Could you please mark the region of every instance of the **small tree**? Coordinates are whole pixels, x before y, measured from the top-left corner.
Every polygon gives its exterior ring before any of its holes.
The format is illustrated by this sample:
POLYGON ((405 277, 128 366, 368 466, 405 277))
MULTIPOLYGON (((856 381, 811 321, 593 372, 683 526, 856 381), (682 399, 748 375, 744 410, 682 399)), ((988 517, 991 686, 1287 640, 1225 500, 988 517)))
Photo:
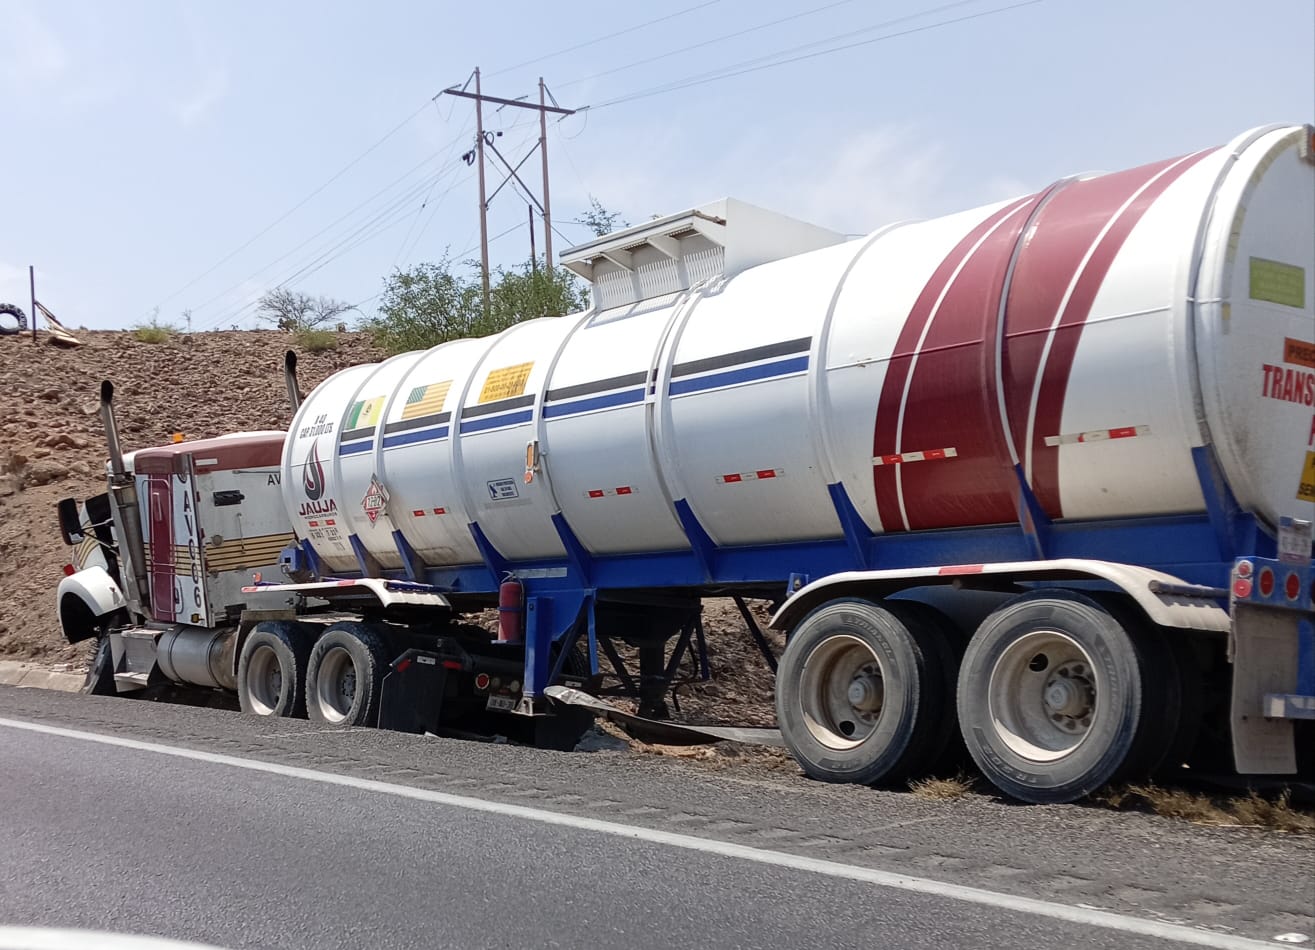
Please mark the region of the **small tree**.
POLYGON ((590 208, 581 214, 579 223, 589 228, 597 236, 603 236, 617 230, 626 228, 630 226, 629 222, 624 220, 619 212, 609 212, 594 196, 589 195, 590 208))
POLYGON ((453 271, 452 262, 446 257, 437 263, 421 263, 406 271, 398 270, 386 277, 376 317, 363 322, 363 326, 381 348, 394 353, 424 348, 462 337, 476 335, 476 326, 481 317, 481 285, 453 271))
POLYGON ((309 331, 333 322, 353 307, 345 302, 322 296, 317 297, 282 287, 277 287, 263 294, 257 306, 257 315, 259 319, 276 324, 279 329, 295 333, 309 331))
POLYGON ((540 317, 552 317, 580 311, 588 306, 588 294, 567 268, 538 266, 531 262, 527 262, 514 269, 498 268, 494 275, 490 292, 490 313, 478 322, 475 335, 481 336, 498 332, 519 322, 540 317))

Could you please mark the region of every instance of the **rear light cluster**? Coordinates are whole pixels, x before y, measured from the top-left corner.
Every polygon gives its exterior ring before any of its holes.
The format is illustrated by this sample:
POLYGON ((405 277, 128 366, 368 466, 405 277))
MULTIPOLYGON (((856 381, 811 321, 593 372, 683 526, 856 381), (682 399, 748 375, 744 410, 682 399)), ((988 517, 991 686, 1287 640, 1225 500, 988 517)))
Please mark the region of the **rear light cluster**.
MULTIPOLYGON (((1284 569, 1285 565, 1279 564, 1277 569, 1270 565, 1262 565, 1258 570, 1250 560, 1238 560, 1234 567, 1231 591, 1235 600, 1250 599, 1254 593, 1259 600, 1277 600, 1279 573, 1283 575, 1281 591, 1284 599, 1290 603, 1297 603, 1302 596, 1303 582, 1301 572, 1295 569, 1284 569)), ((1310 597, 1315 601, 1315 576, 1311 580, 1310 597)))

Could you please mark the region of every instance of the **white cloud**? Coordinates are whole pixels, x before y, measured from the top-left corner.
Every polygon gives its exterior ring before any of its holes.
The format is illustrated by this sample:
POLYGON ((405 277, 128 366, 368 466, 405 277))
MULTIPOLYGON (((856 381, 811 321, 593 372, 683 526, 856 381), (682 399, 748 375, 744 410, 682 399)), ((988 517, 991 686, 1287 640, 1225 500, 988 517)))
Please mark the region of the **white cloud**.
POLYGON ((0 76, 6 86, 22 88, 51 83, 63 77, 68 69, 70 58, 65 46, 57 34, 29 7, 21 5, 6 5, 4 15, 5 28, 0 33, 0 76))
POLYGON ((229 89, 229 74, 227 69, 221 66, 212 66, 206 72, 199 87, 186 99, 177 106, 177 115, 183 126, 190 128, 201 122, 211 110, 225 98, 229 89))
POLYGON ((719 153, 708 151, 707 142, 690 142, 676 126, 644 130, 643 155, 666 157, 665 161, 617 162, 618 146, 600 144, 588 153, 571 150, 579 177, 568 162, 555 161, 554 189, 570 207, 584 207, 591 192, 609 209, 623 211, 635 222, 653 214, 671 213, 728 195, 846 233, 866 233, 892 221, 926 217, 948 211, 942 193, 951 170, 945 148, 913 129, 888 126, 852 129, 802 129, 787 141, 748 133, 719 153))

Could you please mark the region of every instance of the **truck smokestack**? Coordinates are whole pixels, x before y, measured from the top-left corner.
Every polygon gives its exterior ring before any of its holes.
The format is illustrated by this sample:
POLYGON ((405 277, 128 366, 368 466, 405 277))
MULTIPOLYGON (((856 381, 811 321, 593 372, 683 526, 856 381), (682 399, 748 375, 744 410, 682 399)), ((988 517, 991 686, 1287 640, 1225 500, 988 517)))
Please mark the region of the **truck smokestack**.
POLYGON ((287 350, 285 356, 284 367, 286 384, 291 408, 294 413, 299 409, 302 398, 296 375, 297 357, 295 351, 287 350))
POLYGON ((132 577, 126 591, 131 602, 134 594, 140 612, 144 613, 149 601, 149 590, 144 545, 139 515, 139 507, 134 477, 126 468, 113 409, 114 386, 108 379, 101 383, 100 409, 107 442, 111 470, 110 493, 121 517, 115 519, 121 534, 122 545, 126 550, 132 577))

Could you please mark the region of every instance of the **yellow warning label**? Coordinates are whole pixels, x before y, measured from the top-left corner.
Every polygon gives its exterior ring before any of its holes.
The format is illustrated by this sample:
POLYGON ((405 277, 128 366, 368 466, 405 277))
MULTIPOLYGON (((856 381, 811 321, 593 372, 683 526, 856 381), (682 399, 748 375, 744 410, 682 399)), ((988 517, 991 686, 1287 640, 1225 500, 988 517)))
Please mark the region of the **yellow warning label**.
POLYGON ((1301 479, 1296 497, 1302 501, 1315 501, 1315 451, 1307 451, 1301 479))
POLYGON ((1305 273, 1302 267, 1255 257, 1250 257, 1249 294, 1251 299, 1271 302, 1300 309, 1305 307, 1305 273))
POLYGON ((522 395, 534 364, 532 361, 491 370, 481 389, 478 402, 483 403, 522 395))

